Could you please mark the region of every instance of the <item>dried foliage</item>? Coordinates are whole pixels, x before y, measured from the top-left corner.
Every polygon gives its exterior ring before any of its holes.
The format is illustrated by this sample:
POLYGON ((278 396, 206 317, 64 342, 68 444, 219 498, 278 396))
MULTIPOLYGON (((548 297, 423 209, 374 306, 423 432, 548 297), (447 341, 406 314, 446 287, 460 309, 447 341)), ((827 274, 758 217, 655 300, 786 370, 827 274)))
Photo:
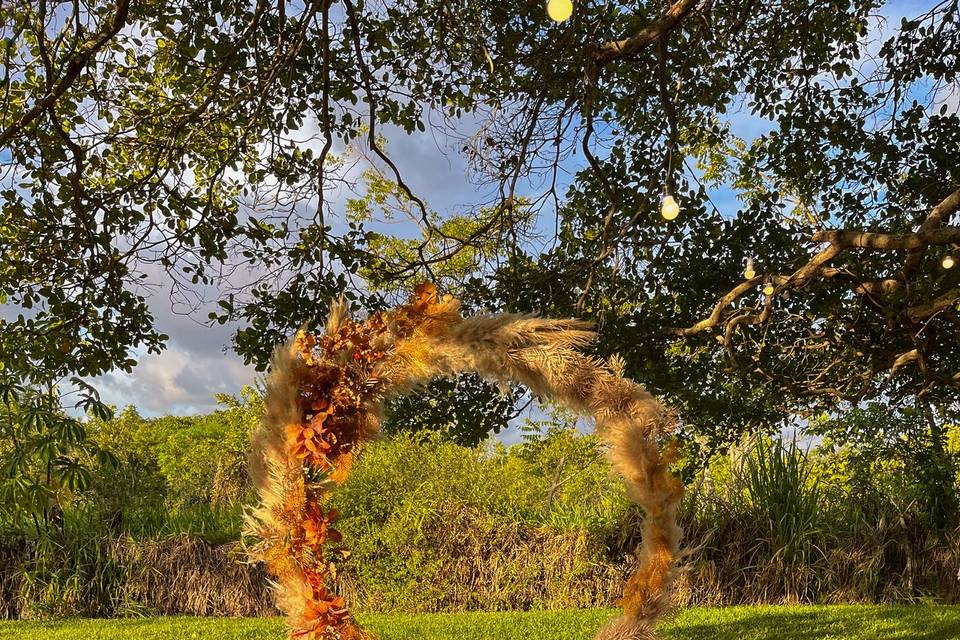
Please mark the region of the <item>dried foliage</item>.
POLYGON ((669 470, 676 451, 660 449, 659 441, 672 433, 675 420, 650 394, 622 375, 621 360, 600 361, 578 351, 595 337, 584 322, 505 314, 461 318, 458 302, 450 296, 439 297, 433 284, 419 285, 410 301, 392 312, 375 314, 362 324, 349 319, 345 303, 335 304, 321 338, 300 330, 294 340, 276 350, 268 382, 264 423, 254 437, 251 473, 261 501, 248 518, 247 531, 258 541, 250 547, 251 558, 264 561, 274 578, 278 606, 290 617, 291 637, 312 640, 366 637, 346 609, 342 598, 331 593, 331 582, 336 579, 336 561, 347 553, 336 546, 340 536, 331 528, 337 513, 323 510, 324 499, 348 476, 356 444, 377 434, 383 399, 389 394, 407 391, 433 376, 472 371, 502 383, 520 382, 541 396, 553 397, 578 413, 594 417, 598 434, 609 444, 612 463, 626 481, 630 497, 646 511, 637 567, 626 584, 621 602, 624 614, 599 632, 598 639, 654 638, 653 621, 668 609, 681 534, 676 517, 683 486, 669 470))
POLYGON ((96 530, 84 528, 38 540, 7 534, 0 536, 0 619, 44 620, 70 618, 142 617, 149 615, 172 615, 250 617, 276 615, 276 610, 271 601, 267 576, 263 568, 237 562, 244 549, 235 543, 215 544, 190 535, 177 535, 141 540, 130 536, 112 537, 96 530))
POLYGON ((236 562, 239 549, 235 543, 215 545, 194 537, 181 535, 142 541, 125 538, 110 543, 112 556, 126 568, 126 576, 119 588, 118 599, 126 605, 125 612, 132 613, 138 610, 155 615, 238 616, 246 617, 275 615, 275 609, 269 601, 265 578, 262 569, 236 562))

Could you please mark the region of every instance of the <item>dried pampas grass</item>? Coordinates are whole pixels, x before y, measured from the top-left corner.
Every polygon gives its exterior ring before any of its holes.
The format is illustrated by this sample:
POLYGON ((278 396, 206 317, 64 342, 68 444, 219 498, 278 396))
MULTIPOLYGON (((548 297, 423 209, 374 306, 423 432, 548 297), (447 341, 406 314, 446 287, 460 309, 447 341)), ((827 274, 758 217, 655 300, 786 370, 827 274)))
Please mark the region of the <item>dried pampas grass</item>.
POLYGON ((624 614, 603 628, 596 637, 601 640, 644 640, 656 638, 653 622, 669 608, 681 534, 675 518, 683 487, 669 470, 676 451, 659 445, 673 433, 676 419, 639 385, 624 377, 622 359, 602 361, 578 351, 595 339, 587 324, 573 320, 547 320, 524 315, 506 314, 461 318, 457 301, 448 296, 440 298, 432 285, 420 285, 409 303, 391 312, 374 314, 363 324, 352 321, 343 302, 334 305, 322 338, 301 331, 293 341, 276 349, 267 383, 266 415, 254 438, 250 469, 261 503, 248 516, 247 532, 258 541, 248 550, 254 559, 265 561, 272 576, 278 605, 289 617, 292 637, 313 640, 365 637, 339 598, 328 590, 336 575, 339 535, 332 527, 337 514, 323 511, 324 498, 348 477, 355 445, 377 433, 384 396, 407 391, 433 376, 472 371, 501 383, 521 382, 539 395, 554 398, 578 413, 595 418, 597 432, 609 445, 611 462, 627 483, 629 496, 646 511, 637 567, 626 584, 621 602, 624 614))

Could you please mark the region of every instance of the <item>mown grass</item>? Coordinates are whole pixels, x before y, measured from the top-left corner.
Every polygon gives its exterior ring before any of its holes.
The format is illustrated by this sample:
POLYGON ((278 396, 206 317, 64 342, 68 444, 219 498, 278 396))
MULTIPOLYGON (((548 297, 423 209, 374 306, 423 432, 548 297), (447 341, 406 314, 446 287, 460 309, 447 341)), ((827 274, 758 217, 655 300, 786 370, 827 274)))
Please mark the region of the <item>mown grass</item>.
MULTIPOLYGON (((834 606, 701 608, 682 611, 660 626, 666 638, 674 640, 953 640, 960 637, 960 606, 834 606)), ((369 614, 360 616, 361 622, 377 633, 381 640, 580 640, 589 639, 604 621, 615 615, 615 611, 594 609, 573 611, 443 614, 369 614)), ((174 617, 116 620, 80 620, 60 622, 0 622, 0 640, 278 640, 284 637, 283 622, 276 618, 239 619, 174 617)))

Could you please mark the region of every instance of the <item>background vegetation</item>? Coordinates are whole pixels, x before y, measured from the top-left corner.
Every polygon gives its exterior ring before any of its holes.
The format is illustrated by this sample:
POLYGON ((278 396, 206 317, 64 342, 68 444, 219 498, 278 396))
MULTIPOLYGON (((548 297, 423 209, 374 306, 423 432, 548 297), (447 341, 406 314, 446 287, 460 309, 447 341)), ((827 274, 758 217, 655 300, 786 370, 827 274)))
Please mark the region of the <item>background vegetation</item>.
MULTIPOLYGON (((362 611, 438 612, 612 607, 637 543, 639 511, 627 501, 595 436, 580 434, 566 415, 549 413, 542 421, 524 423, 522 442, 508 448, 491 440, 475 445, 457 442, 459 431, 403 430, 365 447, 351 480, 332 500, 342 515, 338 525, 352 554, 342 567, 340 587, 362 611)), ((875 406, 837 418, 818 417, 807 427, 816 439, 754 437, 712 457, 704 467, 690 457, 679 463, 688 483, 681 519, 693 544, 679 589, 681 604, 960 602, 960 508, 960 426, 945 426, 946 449, 939 450, 922 416, 903 415, 895 423, 882 407, 875 406)), ((112 418, 86 421, 90 441, 113 452, 110 460, 92 461, 89 485, 51 492, 49 502, 27 519, 8 508, 3 521, 0 572, 5 617, 114 616, 165 614, 270 615, 273 610, 261 570, 242 564, 242 504, 252 498, 243 469, 247 440, 262 407, 259 393, 247 388, 241 398, 221 397, 222 409, 203 416, 144 418, 129 407, 112 418)))

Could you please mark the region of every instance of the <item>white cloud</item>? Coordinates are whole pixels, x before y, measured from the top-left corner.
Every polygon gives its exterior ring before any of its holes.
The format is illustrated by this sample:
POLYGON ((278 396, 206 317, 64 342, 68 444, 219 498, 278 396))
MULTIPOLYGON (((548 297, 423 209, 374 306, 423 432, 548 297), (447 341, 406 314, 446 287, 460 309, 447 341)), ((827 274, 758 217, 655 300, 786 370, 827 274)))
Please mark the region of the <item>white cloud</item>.
POLYGON ((173 343, 163 353, 143 356, 131 373, 113 372, 94 380, 104 401, 121 407, 132 404, 145 415, 152 416, 170 414, 184 415, 210 412, 216 408, 215 393, 237 394, 243 386, 254 381, 253 367, 245 367, 234 354, 196 352, 173 343))

